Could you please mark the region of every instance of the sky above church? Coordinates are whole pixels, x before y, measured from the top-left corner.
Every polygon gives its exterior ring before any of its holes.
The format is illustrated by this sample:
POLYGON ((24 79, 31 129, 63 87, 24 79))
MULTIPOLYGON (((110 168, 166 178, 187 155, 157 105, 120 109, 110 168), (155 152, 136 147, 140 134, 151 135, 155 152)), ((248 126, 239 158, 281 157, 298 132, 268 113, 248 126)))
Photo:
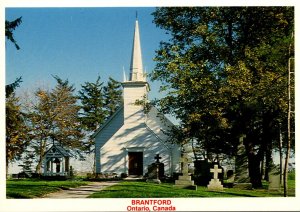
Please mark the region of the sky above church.
MULTIPOLYGON (((5 57, 6 55, 6 84, 12 83, 17 78, 22 76, 23 81, 19 90, 33 91, 36 87, 42 87, 51 88, 55 86, 55 81, 52 75, 56 75, 63 79, 68 79, 70 83, 75 85, 77 92, 84 82, 94 82, 99 74, 105 83, 110 76, 119 81, 123 81, 123 66, 128 78, 136 13, 138 13, 143 62, 144 68, 148 73, 152 71, 155 65, 153 59, 155 55, 155 50, 159 48, 160 41, 169 39, 164 30, 156 27, 153 21, 153 16, 150 14, 155 11, 155 7, 128 7, 78 8, 8 8, 5 9, 5 19, 11 21, 21 16, 23 22, 14 32, 15 39, 21 49, 17 51, 13 44, 6 40, 5 57)), ((161 97, 158 92, 159 82, 150 82, 151 90, 149 97, 151 99, 161 97)))

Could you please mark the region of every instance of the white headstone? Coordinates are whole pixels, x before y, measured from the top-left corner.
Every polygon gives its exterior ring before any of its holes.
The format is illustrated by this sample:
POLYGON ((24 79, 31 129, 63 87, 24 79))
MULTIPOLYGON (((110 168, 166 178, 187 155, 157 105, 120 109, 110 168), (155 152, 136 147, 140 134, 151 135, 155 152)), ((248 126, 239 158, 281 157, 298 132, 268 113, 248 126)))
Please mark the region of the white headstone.
POLYGON ((269 185, 268 189, 271 190, 279 190, 281 189, 280 180, 280 175, 270 175, 269 178, 269 185))
POLYGON ((222 169, 220 169, 219 170, 218 165, 214 165, 214 168, 209 170, 211 171, 209 172, 212 172, 214 174, 213 179, 212 178, 208 185, 208 190, 223 190, 223 186, 219 180, 218 177, 218 173, 222 173, 222 169))

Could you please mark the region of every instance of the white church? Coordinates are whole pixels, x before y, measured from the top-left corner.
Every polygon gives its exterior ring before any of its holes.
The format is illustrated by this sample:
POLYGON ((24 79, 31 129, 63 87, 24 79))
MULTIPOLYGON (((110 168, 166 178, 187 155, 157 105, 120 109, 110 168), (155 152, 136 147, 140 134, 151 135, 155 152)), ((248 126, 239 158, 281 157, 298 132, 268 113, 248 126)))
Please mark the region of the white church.
POLYGON ((137 100, 147 100, 147 96, 150 89, 143 70, 142 56, 138 20, 136 20, 135 25, 129 80, 124 79, 123 85, 123 93, 124 103, 122 107, 94 133, 95 147, 96 173, 115 173, 119 175, 123 173, 128 175, 139 176, 147 174, 147 167, 155 161, 154 157, 158 154, 161 158, 160 162, 164 163, 165 174, 170 176, 175 172, 179 172, 180 168, 180 146, 167 142, 168 136, 162 131, 168 131, 173 125, 163 114, 159 113, 155 107, 151 107, 149 111, 145 112, 143 105, 137 104, 137 100))

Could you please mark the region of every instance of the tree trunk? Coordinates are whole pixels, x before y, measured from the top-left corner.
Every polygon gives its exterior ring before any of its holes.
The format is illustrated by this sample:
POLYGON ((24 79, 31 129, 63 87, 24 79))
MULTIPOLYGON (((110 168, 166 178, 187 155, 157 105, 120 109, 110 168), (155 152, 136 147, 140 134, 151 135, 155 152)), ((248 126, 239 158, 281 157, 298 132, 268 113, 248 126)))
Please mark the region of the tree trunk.
POLYGON ((265 170, 264 179, 267 181, 269 181, 269 174, 271 171, 273 166, 272 151, 272 131, 271 133, 272 127, 272 121, 273 113, 270 111, 268 111, 264 114, 263 119, 263 140, 262 147, 263 145, 263 150, 265 153, 265 170))
POLYGON ((9 164, 8 157, 6 154, 6 179, 8 179, 8 174, 9 164))
POLYGON ((261 178, 260 167, 260 163, 261 161, 258 155, 256 155, 252 152, 251 151, 248 155, 249 173, 250 181, 252 185, 253 188, 261 188, 262 186, 261 178))
MULTIPOLYGON (((292 88, 291 87, 295 85, 291 85, 291 74, 294 74, 294 72, 291 72, 291 64, 290 59, 293 59, 290 57, 288 61, 288 108, 287 127, 287 139, 286 156, 284 170, 284 197, 287 197, 288 195, 288 191, 287 193, 288 187, 287 183, 288 179, 288 165, 290 153, 291 137, 291 117, 292 109, 291 104, 292 106, 291 94, 292 96, 291 92, 292 88)), ((289 53, 291 56, 290 52, 290 48, 289 51, 289 53)), ((291 44, 290 47, 291 49, 291 44)), ((293 38, 293 35, 292 36, 293 38)))
POLYGON ((290 149, 290 142, 288 138, 288 141, 286 153, 285 163, 284 170, 284 197, 287 197, 288 195, 288 191, 287 193, 288 187, 287 183, 288 179, 288 165, 289 161, 290 149))
POLYGON ((269 181, 269 174, 272 170, 273 165, 272 152, 272 144, 270 141, 268 144, 267 142, 266 154, 265 169, 265 178, 263 178, 267 181, 269 181))
POLYGON ((279 162, 280 170, 280 185, 284 184, 283 183, 283 162, 282 164, 283 160, 282 145, 282 137, 281 130, 281 126, 279 123, 279 155, 280 159, 279 157, 280 162, 279 160, 280 164, 279 162))
POLYGON ((264 158, 265 158, 263 155, 261 162, 261 168, 260 166, 261 172, 261 178, 262 180, 265 176, 265 162, 264 158))
POLYGON ((255 153, 253 144, 251 142, 247 142, 245 148, 246 146, 246 150, 248 159, 248 166, 250 181, 252 185, 253 188, 261 188, 262 186, 262 182, 260 165, 263 157, 263 152, 265 152, 261 149, 257 152, 259 153, 255 153))
POLYGON ((36 173, 41 174, 41 169, 44 157, 46 145, 46 142, 45 141, 41 141, 40 145, 39 154, 39 158, 36 168, 36 173))

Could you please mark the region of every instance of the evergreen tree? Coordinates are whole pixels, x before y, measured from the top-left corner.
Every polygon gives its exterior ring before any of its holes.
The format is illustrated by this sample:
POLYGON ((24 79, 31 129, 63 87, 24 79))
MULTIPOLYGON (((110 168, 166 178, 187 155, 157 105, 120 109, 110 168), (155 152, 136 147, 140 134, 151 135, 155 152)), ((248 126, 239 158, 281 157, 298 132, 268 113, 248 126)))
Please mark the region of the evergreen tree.
POLYGON ((17 50, 21 49, 20 48, 15 39, 14 38, 13 32, 16 28, 17 27, 22 23, 22 17, 20 17, 18 18, 13 21, 7 21, 6 19, 5 24, 5 34, 6 38, 14 44, 17 50))
POLYGON ((64 81, 57 76, 55 76, 57 83, 56 87, 52 91, 50 94, 50 102, 53 108, 52 112, 54 125, 53 131, 53 135, 52 139, 59 142, 63 146, 73 149, 81 148, 81 139, 84 137, 81 131, 80 122, 78 114, 80 108, 77 104, 77 97, 74 93, 75 89, 73 85, 69 85, 69 81, 67 80, 64 81))
POLYGON ((122 102, 122 96, 121 83, 117 81, 110 77, 108 83, 107 82, 107 86, 104 87, 104 106, 106 111, 107 117, 105 118, 108 118, 114 114, 119 107, 120 109, 122 102))
POLYGON ((21 81, 22 83, 22 77, 20 77, 16 79, 15 82, 12 83, 5 86, 5 88, 6 98, 8 98, 12 93, 13 95, 13 93, 18 86, 19 88, 21 81))
POLYGON ((79 94, 78 98, 79 98, 81 102, 80 119, 82 125, 85 130, 90 131, 94 131, 101 126, 104 122, 106 117, 106 113, 104 109, 103 83, 103 82, 100 81, 101 79, 99 75, 95 83, 87 82, 83 85, 82 84, 82 88, 79 92, 79 94))
MULTIPOLYGON (((99 75, 95 83, 87 82, 82 86, 82 88, 79 92, 78 98, 80 99, 81 103, 81 109, 79 113, 80 119, 81 124, 86 133, 87 137, 85 143, 85 149, 88 153, 92 153, 95 148, 95 143, 92 137, 93 133, 105 122, 106 114, 104 107, 103 86, 103 82, 100 81, 101 79, 99 75)), ((94 157, 93 172, 95 169, 95 159, 94 157)))

